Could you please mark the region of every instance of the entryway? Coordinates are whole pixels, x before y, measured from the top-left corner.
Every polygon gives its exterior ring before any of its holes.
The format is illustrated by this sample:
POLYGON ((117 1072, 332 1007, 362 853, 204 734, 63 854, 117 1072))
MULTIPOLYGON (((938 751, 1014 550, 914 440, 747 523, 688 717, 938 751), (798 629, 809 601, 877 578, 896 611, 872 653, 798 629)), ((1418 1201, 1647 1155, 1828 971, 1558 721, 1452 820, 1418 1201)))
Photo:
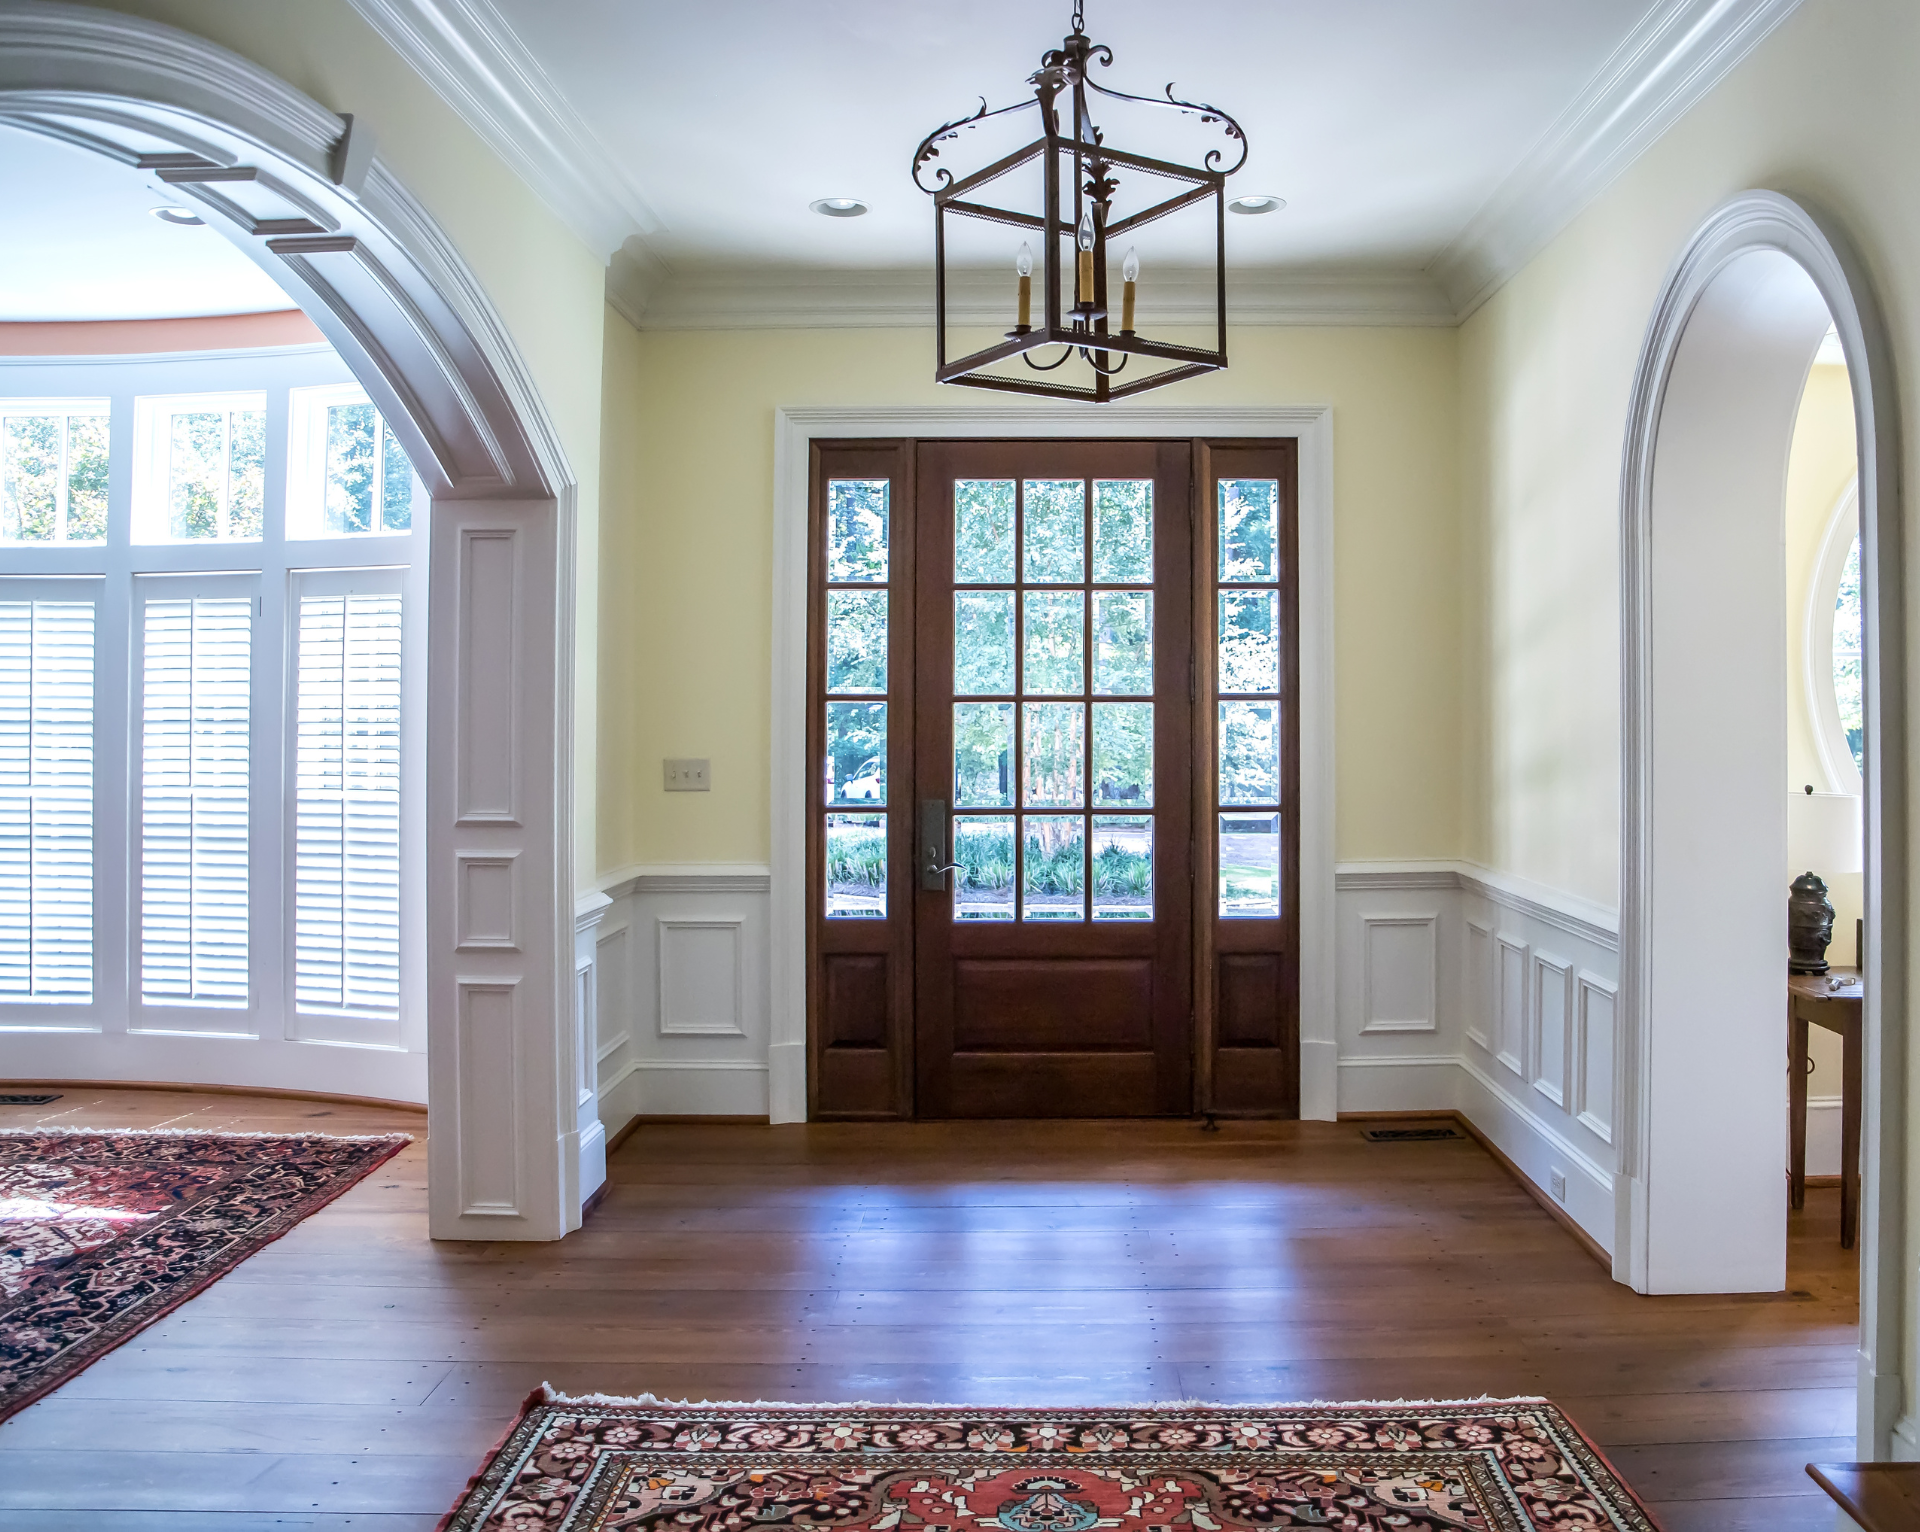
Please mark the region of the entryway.
POLYGON ((809 548, 808 1020, 813 1117, 1177 1116, 1203 1110, 1290 1117, 1299 1113, 1299 678, 1296 454, 1294 442, 1184 440, 839 441, 814 445, 809 548))

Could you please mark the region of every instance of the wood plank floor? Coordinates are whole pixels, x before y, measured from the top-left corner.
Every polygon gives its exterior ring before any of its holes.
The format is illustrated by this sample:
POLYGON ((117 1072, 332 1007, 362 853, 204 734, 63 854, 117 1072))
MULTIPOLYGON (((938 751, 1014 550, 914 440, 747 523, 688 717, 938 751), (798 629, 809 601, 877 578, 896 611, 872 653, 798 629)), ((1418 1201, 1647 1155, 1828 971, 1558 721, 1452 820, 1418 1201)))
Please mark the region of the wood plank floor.
POLYGON ((435 1244, 426 1238, 424 1116, 292 1099, 85 1088, 45 1108, 0 1108, 0 1123, 417 1133, 421 1140, 321 1213, 0 1430, 0 1532, 238 1532, 293 1527, 403 1532, 431 1529, 532 1386, 698 1398, 1067 1403, 1547 1394, 1589 1429, 1672 1532, 1831 1530, 1834 1517, 1801 1465, 1851 1455, 1856 1287, 1852 1257, 1837 1246, 1837 1193, 1817 1190, 1792 1222, 1790 1292, 1747 1298, 1642 1298, 1617 1285, 1472 1142, 1367 1144, 1355 1125, 1106 1123, 642 1127, 614 1155, 611 1192, 583 1230, 557 1246, 435 1244))

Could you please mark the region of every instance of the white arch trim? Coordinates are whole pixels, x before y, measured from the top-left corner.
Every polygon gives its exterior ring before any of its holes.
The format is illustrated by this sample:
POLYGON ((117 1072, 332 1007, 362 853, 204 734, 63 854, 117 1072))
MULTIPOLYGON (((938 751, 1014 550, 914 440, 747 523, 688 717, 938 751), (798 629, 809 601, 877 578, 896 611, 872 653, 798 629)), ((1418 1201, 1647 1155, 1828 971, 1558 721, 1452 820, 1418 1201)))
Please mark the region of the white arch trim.
MULTIPOLYGON (((427 746, 430 1210, 434 1237, 551 1240, 579 1225, 581 1201, 604 1179, 604 1145, 574 997, 570 782, 574 477, 553 424, 503 323, 445 234, 382 164, 351 119, 329 111, 246 59, 182 30, 116 13, 46 0, 0 0, 0 123, 60 139, 161 179, 282 285, 323 331, 402 438, 432 497, 427 746), (468 892, 505 893, 507 919, 470 929, 468 892)), ((112 1078, 111 1059, 78 1060, 79 1077, 112 1078)))
MULTIPOLYGON (((1664 1251, 1681 1234, 1658 1214, 1656 1188, 1684 1186, 1701 1168, 1672 1162, 1657 1120, 1655 1036, 1672 1036, 1674 971, 1656 955, 1656 894, 1690 849, 1656 813, 1657 767, 1676 746, 1655 728, 1663 677, 1675 668, 1676 654, 1659 646, 1655 523, 1656 461, 1663 421, 1692 431, 1707 410, 1695 377, 1670 393, 1691 321, 1725 339, 1741 334, 1743 321, 1709 290, 1737 263, 1758 255, 1786 258, 1811 283, 1838 333, 1854 387, 1865 616, 1867 753, 1865 779, 1867 952, 1865 1090, 1862 1157, 1859 1451, 1863 1457, 1887 1457, 1902 1405, 1905 1238, 1905 1077, 1907 868, 1904 614, 1898 419, 1888 338, 1863 267, 1832 219, 1778 193, 1751 190, 1720 206, 1695 233, 1666 277, 1642 350, 1631 396, 1622 475, 1622 683, 1623 781, 1621 1025, 1618 1036, 1619 1146, 1615 1276, 1644 1292, 1659 1288, 1664 1251)), ((1767 338, 1775 362, 1802 341, 1809 364, 1819 336, 1801 336, 1804 314, 1790 333, 1767 338)), ((1904 1456, 1920 1456, 1920 1441, 1901 1423, 1904 1456)), ((1716 1082, 1695 1080, 1695 1093, 1713 1091, 1716 1082)))

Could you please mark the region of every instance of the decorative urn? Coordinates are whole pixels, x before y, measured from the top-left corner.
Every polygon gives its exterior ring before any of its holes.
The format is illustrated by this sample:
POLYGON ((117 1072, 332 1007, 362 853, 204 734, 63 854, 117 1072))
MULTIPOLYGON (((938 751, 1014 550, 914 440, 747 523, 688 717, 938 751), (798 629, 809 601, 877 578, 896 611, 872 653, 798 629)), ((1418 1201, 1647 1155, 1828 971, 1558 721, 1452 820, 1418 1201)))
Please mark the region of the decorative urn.
POLYGON ((1824 974, 1830 970, 1825 954, 1831 939, 1835 911, 1827 896, 1827 886, 1817 874, 1809 871, 1796 878, 1790 886, 1789 913, 1789 972, 1799 974, 1824 974))

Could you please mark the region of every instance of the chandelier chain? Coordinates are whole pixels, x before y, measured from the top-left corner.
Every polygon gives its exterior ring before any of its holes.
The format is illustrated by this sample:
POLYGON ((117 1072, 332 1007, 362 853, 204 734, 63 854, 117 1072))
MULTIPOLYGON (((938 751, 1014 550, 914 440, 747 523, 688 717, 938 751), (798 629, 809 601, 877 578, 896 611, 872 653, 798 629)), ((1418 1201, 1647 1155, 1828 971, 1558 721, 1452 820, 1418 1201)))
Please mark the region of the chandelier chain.
POLYGON ((1084 0, 1075 0, 1072 19, 1073 33, 1079 34, 1084 32, 1084 0))

